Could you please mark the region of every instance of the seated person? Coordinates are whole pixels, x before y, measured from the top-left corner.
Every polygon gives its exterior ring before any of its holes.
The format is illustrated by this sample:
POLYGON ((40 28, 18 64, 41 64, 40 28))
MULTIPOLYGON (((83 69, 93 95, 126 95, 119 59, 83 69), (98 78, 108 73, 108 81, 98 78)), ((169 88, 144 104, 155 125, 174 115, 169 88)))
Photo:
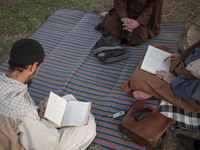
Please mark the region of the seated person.
POLYGON ((87 125, 76 127, 69 127, 57 129, 46 121, 40 118, 44 113, 44 101, 40 105, 40 111, 39 114, 34 103, 27 90, 27 88, 30 84, 32 80, 37 74, 45 56, 44 51, 42 47, 37 41, 30 39, 21 39, 14 44, 12 48, 10 53, 9 68, 9 74, 0 73, 0 91, 1 95, 0 100, 0 150, 18 150, 29 149, 40 150, 76 150, 85 149, 91 143, 94 138, 96 134, 96 126, 93 115, 90 115, 89 121, 87 125))
POLYGON ((163 0, 115 0, 114 3, 114 8, 111 9, 108 13, 104 12, 99 15, 103 17, 104 17, 103 21, 96 26, 95 28, 96 30, 101 32, 101 34, 105 37, 111 35, 116 39, 114 40, 119 41, 121 38, 121 44, 138 45, 145 42, 146 40, 154 37, 159 34, 160 28, 161 16, 163 0))
MULTIPOLYGON (((200 59, 200 41, 199 41, 193 45, 180 54, 173 54, 166 58, 164 61, 168 59, 171 60, 170 72, 164 71, 157 71, 155 75, 147 72, 140 69, 140 64, 134 72, 131 78, 122 86, 122 90, 126 93, 130 94, 132 93, 137 100, 147 99, 153 96, 159 99, 164 100, 170 103, 175 106, 183 109, 189 112, 200 113, 200 79, 195 76, 189 71, 185 67, 196 60, 200 59)), ((159 48, 172 53, 174 52, 170 49, 163 46, 156 46, 159 48)))

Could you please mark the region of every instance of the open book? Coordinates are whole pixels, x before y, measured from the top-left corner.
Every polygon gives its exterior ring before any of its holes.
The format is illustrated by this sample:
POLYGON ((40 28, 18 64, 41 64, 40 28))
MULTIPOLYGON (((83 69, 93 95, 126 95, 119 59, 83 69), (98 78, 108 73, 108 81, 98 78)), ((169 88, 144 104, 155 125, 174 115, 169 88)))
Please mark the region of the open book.
POLYGON ((170 53, 169 53, 157 48, 150 45, 149 45, 146 53, 142 63, 141 65, 141 69, 151 73, 154 74, 158 70, 162 70, 169 71, 170 64, 170 60, 169 62, 168 60, 164 62, 163 60, 170 55, 172 54, 170 53))
POLYGON ((61 97, 57 95, 52 92, 50 92, 49 98, 47 104, 46 110, 44 116, 44 118, 48 119, 54 126, 60 128, 66 126, 80 126, 84 125, 88 123, 89 115, 91 106, 91 102, 80 102, 71 94, 61 97))

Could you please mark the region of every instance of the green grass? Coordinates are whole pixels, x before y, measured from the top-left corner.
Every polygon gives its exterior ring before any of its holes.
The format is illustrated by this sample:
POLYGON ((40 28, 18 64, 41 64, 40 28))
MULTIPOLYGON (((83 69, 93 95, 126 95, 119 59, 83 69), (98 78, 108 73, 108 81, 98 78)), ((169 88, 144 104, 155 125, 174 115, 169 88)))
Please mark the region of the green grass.
MULTIPOLYGON (((97 8, 95 6, 95 0, 86 0, 82 2, 77 2, 77 0, 7 0, 7 4, 2 6, 0 6, 0 33, 6 32, 8 33, 12 33, 12 35, 30 33, 37 29, 46 19, 49 16, 56 10, 60 8, 80 9, 83 10, 93 12, 97 12, 97 8)), ((5 51, 5 49, 7 49, 12 45, 15 40, 11 40, 2 44, 0 47, 0 52, 5 51)))

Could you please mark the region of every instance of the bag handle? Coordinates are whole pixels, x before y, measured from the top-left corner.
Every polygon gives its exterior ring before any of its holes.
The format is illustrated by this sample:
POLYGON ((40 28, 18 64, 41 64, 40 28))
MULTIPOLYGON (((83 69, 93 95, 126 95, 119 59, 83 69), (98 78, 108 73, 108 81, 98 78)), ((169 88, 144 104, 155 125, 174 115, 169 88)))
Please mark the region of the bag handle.
POLYGON ((185 50, 181 55, 181 59, 182 61, 186 59, 190 54, 194 52, 196 48, 200 47, 200 40, 185 50))

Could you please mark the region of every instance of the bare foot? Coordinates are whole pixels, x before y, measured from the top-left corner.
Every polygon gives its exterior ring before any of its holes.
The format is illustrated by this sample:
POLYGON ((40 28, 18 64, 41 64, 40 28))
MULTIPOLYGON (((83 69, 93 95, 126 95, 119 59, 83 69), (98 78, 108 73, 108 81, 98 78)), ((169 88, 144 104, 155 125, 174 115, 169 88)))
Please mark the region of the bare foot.
POLYGON ((144 92, 139 91, 135 91, 132 93, 134 97, 138 100, 140 100, 147 99, 152 97, 152 95, 150 95, 144 92))
POLYGON ((100 12, 100 17, 104 18, 106 15, 107 14, 109 13, 107 12, 102 12, 101 14, 100 12))

